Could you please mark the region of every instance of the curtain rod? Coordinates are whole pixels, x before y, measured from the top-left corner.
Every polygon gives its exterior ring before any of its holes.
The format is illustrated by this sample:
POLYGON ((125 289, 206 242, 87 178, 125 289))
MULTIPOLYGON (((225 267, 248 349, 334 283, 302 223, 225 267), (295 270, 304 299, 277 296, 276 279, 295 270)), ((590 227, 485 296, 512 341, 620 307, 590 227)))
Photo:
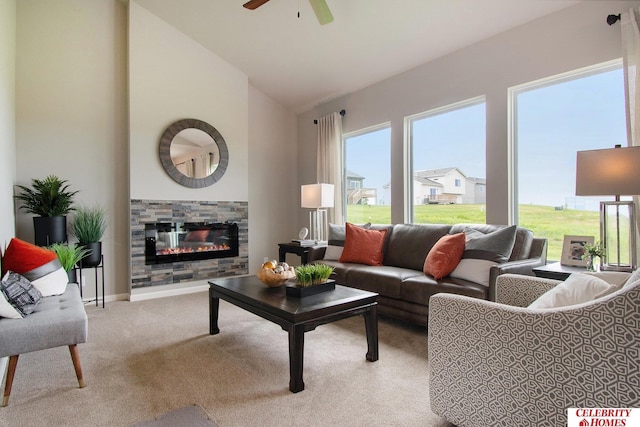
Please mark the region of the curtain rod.
MULTIPOLYGON (((346 110, 342 109, 342 111, 341 109, 339 113, 342 117, 343 116, 346 114, 346 110)), ((318 122, 318 120, 316 119, 313 120, 314 124, 317 124, 318 122)))
POLYGON ((608 15, 606 21, 609 25, 613 25, 614 24, 618 21, 621 20, 621 14, 616 14, 618 15, 613 14, 609 14, 611 15, 608 15))

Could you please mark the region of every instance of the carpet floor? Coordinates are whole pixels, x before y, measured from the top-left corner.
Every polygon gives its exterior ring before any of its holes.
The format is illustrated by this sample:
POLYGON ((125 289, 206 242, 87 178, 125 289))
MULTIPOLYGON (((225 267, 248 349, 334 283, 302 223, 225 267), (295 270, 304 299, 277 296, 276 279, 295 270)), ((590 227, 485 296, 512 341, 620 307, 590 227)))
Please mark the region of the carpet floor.
POLYGON ((198 405, 220 426, 399 426, 444 427, 450 425, 430 411, 428 386, 427 336, 425 330, 383 318, 379 319, 380 360, 373 363, 365 360, 367 349, 363 318, 356 317, 325 325, 305 334, 304 391, 294 394, 288 391, 289 371, 287 334, 278 326, 221 300, 219 320, 220 334, 211 337, 208 332, 208 292, 136 302, 123 301, 108 303, 105 309, 86 306, 89 319, 89 341, 78 346, 87 387, 79 390, 68 349, 64 347, 20 355, 9 406, 0 409, 0 426, 129 426, 158 417, 173 410, 191 405, 198 405))

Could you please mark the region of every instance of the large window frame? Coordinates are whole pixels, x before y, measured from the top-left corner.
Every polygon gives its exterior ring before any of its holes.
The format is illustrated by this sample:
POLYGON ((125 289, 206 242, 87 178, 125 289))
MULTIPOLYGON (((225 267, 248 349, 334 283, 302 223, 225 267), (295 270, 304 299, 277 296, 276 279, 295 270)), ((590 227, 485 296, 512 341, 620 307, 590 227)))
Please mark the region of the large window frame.
POLYGON ((404 178, 406 191, 404 193, 405 213, 405 222, 414 223, 414 203, 413 199, 414 191, 414 146, 413 123, 428 118, 483 104, 485 105, 485 144, 484 149, 486 154, 486 95, 481 95, 436 108, 427 111, 406 116, 403 123, 405 135, 404 142, 405 155, 404 164, 404 178))
MULTIPOLYGON (((343 197, 343 217, 346 222, 354 222, 349 220, 347 211, 348 207, 348 192, 349 188, 347 176, 348 165, 347 146, 349 139, 384 130, 388 130, 391 135, 392 128, 391 122, 384 122, 375 125, 342 134, 342 148, 343 168, 342 175, 343 197)), ((389 139, 389 157, 391 154, 391 136, 389 139)), ((389 158, 389 171, 391 174, 391 163, 389 158)), ((389 205, 390 212, 389 215, 391 217, 391 205, 389 205)), ((391 224, 391 219, 389 221, 391 224)))
POLYGON ((519 197, 518 192, 519 184, 517 167, 518 163, 518 104, 517 100, 519 95, 532 90, 540 89, 545 87, 568 82, 582 78, 620 69, 623 67, 623 63, 622 58, 617 59, 585 67, 551 76, 508 88, 508 191, 508 200, 509 218, 510 224, 519 224, 519 197))

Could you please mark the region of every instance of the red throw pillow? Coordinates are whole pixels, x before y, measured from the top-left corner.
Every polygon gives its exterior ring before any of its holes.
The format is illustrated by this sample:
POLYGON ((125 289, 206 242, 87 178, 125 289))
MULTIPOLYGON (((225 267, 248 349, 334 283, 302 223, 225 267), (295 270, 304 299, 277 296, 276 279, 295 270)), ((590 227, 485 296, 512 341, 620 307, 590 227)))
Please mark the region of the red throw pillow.
POLYGON ((429 252, 425 260, 423 270, 425 274, 429 274, 437 280, 448 275, 454 270, 462 258, 465 248, 465 233, 461 232, 453 235, 446 235, 439 239, 429 252))
POLYGON ((353 224, 347 222, 345 232, 345 240, 344 249, 338 262, 348 262, 379 266, 382 265, 383 255, 383 245, 387 230, 367 230, 353 224))
POLYGON ((2 259, 2 272, 3 276, 8 271, 12 271, 25 277, 41 292, 43 297, 57 295, 64 293, 68 282, 68 277, 66 272, 63 268, 55 252, 29 243, 16 238, 12 238, 6 250, 2 259))

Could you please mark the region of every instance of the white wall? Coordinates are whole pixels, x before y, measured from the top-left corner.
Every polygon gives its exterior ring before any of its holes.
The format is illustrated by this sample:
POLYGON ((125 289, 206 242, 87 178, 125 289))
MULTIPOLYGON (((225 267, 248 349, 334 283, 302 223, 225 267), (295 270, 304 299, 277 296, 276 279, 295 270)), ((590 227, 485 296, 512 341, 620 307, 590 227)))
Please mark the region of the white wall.
MULTIPOLYGON (((111 222, 104 239, 106 288, 107 300, 117 297, 126 298, 129 292, 129 198, 250 201, 250 271, 256 271, 264 256, 277 257, 277 242, 293 237, 297 226, 295 221, 297 192, 295 167, 286 168, 295 163, 295 116, 254 88, 249 89, 247 76, 132 2, 131 55, 128 59, 128 5, 120 0, 38 0, 22 1, 0 0, 0 160, 0 211, 5 222, 0 226, 0 239, 13 237, 13 183, 29 185, 32 179, 54 174, 68 180, 81 203, 101 202, 109 210, 111 222), (230 164, 223 179, 208 189, 188 189, 173 182, 162 169, 157 150, 160 134, 171 121, 188 117, 199 118, 215 126, 224 136, 230 151, 230 164), (13 116, 14 50, 15 58, 15 121, 13 116), (271 193, 264 190, 265 183, 278 191, 271 193), (128 60, 131 66, 130 81, 127 72, 128 60), (131 178, 128 170, 131 152, 131 178)), ((16 236, 32 241, 33 231, 31 216, 18 212, 16 236)), ((85 296, 92 296, 93 284, 90 277, 85 296)))
MULTIPOLYGON (((126 7, 120 0, 95 0, 91 1, 67 0, 32 0, 17 2, 16 22, 17 34, 16 73, 16 120, 17 184, 30 185, 33 178, 43 178, 51 173, 67 180, 73 190, 80 190, 75 201, 91 205, 99 202, 108 210, 110 224, 103 239, 105 262, 106 295, 126 294, 128 290, 128 209, 126 78, 126 7)), ((20 211, 17 215, 17 236, 33 242, 32 216, 20 211)), ((89 298, 93 293, 92 273, 83 294, 89 298)))
MULTIPOLYGON (((487 138, 487 222, 507 224, 509 220, 508 177, 508 149, 507 88, 523 83, 621 57, 620 23, 610 27, 605 21, 608 14, 626 11, 631 7, 640 5, 640 1, 587 1, 496 36, 349 95, 319 106, 298 116, 298 184, 313 181, 316 173, 315 158, 316 127, 312 120, 333 111, 346 110, 343 125, 344 132, 351 132, 381 123, 391 122, 391 149, 392 221, 398 224, 405 221, 405 206, 403 198, 405 183, 403 172, 404 156, 404 117, 479 96, 486 96, 487 138)), ((306 221, 301 212, 298 218, 300 225, 306 221)))
POLYGON ((249 228, 250 232, 249 247, 250 261, 249 272, 253 273, 257 271, 264 258, 278 259, 278 243, 297 238, 298 232, 296 217, 300 209, 296 167, 297 151, 295 144, 295 116, 254 87, 249 86, 249 139, 250 143, 249 164, 249 228))
POLYGON ((129 88, 130 132, 130 195, 132 199, 174 200, 248 201, 248 79, 246 75, 133 1, 129 4, 129 88), (160 136, 172 122, 191 117, 204 121, 215 127, 223 135, 229 151, 229 163, 223 178, 210 187, 194 189, 184 187, 172 180, 163 169, 159 159, 158 149, 160 136))
POLYGON ((13 186, 15 177, 15 61, 16 27, 15 23, 16 11, 16 0, 0 0, 0 219, 0 251, 3 251, 10 240, 15 235, 14 216, 13 186))

